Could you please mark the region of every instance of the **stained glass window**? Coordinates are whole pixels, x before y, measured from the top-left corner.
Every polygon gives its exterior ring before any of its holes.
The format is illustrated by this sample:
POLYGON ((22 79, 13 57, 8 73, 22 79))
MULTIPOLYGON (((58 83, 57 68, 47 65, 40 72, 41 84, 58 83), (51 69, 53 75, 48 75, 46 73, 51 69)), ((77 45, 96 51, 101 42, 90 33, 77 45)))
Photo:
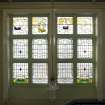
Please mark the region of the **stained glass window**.
POLYGON ((88 83, 92 83, 93 81, 93 64, 91 63, 78 63, 77 66, 77 83, 82 83, 83 84, 88 83))
POLYGON ((13 58, 28 58, 28 40, 24 39, 14 39, 13 42, 13 58))
POLYGON ((92 39, 79 39, 78 42, 77 50, 77 54, 78 58, 92 58, 92 39))
POLYGON ((71 63, 58 63, 58 73, 57 71, 58 79, 58 83, 73 83, 73 64, 71 63))
POLYGON ((73 56, 73 41, 70 39, 65 39, 67 38, 63 39, 65 38, 61 39, 59 37, 57 46, 58 48, 57 49, 58 51, 57 52, 58 58, 67 59, 74 57, 73 56))
POLYGON ((32 68, 33 72, 32 73, 32 82, 35 83, 48 83, 48 67, 47 63, 33 63, 32 68))
POLYGON ((28 17, 13 17, 13 35, 27 35, 28 33, 28 17))
POLYGON ((52 80, 52 79, 59 84, 82 84, 95 83, 94 78, 95 80, 95 72, 94 74, 95 66, 95 50, 96 50, 95 46, 96 42, 95 29, 95 17, 91 16, 78 15, 74 14, 70 15, 71 14, 65 15, 66 14, 61 15, 57 14, 56 15, 49 18, 52 15, 44 15, 28 14, 26 17, 26 13, 24 16, 20 15, 10 16, 10 28, 9 32, 10 36, 8 39, 10 39, 9 42, 9 47, 13 50, 9 50, 10 58, 10 67, 12 70, 11 75, 10 75, 12 79, 12 83, 17 84, 31 84, 35 85, 38 84, 42 84, 49 85, 52 80), (50 24, 53 23, 55 24, 50 24))
POLYGON ((91 17, 77 17, 77 33, 80 34, 93 34, 93 18, 91 17))
POLYGON ((48 47, 47 42, 47 40, 45 39, 33 39, 32 44, 32 57, 36 59, 44 59, 48 58, 48 50, 47 45, 48 47))
POLYGON ((32 34, 48 34, 48 17, 32 17, 32 34))
POLYGON ((73 17, 57 17, 57 34, 73 34, 73 17))
POLYGON ((27 78, 29 78, 28 75, 28 63, 13 63, 13 83, 20 84, 24 83, 28 83, 29 79, 27 78))

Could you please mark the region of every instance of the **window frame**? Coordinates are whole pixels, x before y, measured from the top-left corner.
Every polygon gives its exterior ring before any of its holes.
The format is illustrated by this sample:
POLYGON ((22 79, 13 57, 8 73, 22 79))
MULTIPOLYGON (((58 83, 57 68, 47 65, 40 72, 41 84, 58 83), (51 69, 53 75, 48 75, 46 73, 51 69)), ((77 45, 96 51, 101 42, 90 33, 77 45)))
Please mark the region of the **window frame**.
MULTIPOLYGON (((14 86, 18 87, 19 86, 33 86, 38 87, 36 86, 40 87, 38 86, 48 87, 48 84, 38 83, 39 84, 35 83, 32 83, 32 65, 34 63, 47 63, 48 67, 49 70, 50 67, 50 70, 51 70, 51 67, 50 65, 53 63, 49 62, 52 57, 50 53, 49 55, 49 52, 53 52, 51 50, 51 44, 50 40, 51 35, 47 35, 51 32, 49 32, 50 30, 50 25, 49 25, 51 22, 49 21, 51 17, 50 13, 46 11, 47 12, 37 13, 38 12, 34 13, 30 14, 31 13, 21 14, 8 14, 9 22, 9 26, 7 27, 10 27, 10 32, 8 36, 9 37, 8 48, 10 48, 9 52, 8 50, 10 56, 9 59, 9 80, 10 86, 14 87, 14 86), (13 81, 13 66, 12 68, 13 62, 16 63, 16 62, 21 63, 28 63, 28 68, 29 74, 28 72, 29 78, 29 83, 25 84, 14 84, 13 81), (46 39, 48 44, 47 48, 48 48, 48 58, 44 59, 36 59, 32 58, 32 40, 34 39, 46 39), (13 48, 13 43, 10 42, 13 42, 13 39, 27 39, 28 41, 28 58, 26 59, 22 58, 21 60, 21 57, 19 61, 19 59, 17 60, 12 60, 14 59, 12 55, 14 54, 12 54, 13 48), (42 33, 42 35, 38 35, 32 34, 32 17, 36 17, 34 16, 39 17, 44 17, 44 16, 48 17, 48 28, 49 29, 47 34, 43 35, 42 33), (12 22, 13 24, 12 19, 14 17, 28 17, 28 34, 22 35, 13 35, 12 32, 12 22), (31 70, 29 70, 30 68, 31 70)), ((51 71, 50 71, 48 70, 48 81, 49 83, 49 78, 50 78, 49 76, 51 72, 51 71)))
MULTIPOLYGON (((49 73, 47 74, 49 75, 48 79, 49 83, 50 81, 51 76, 52 78, 51 73, 56 80, 57 78, 56 79, 57 75, 57 72, 56 74, 57 66, 55 63, 56 59, 57 61, 56 50, 55 48, 57 47, 56 44, 57 46, 56 41, 56 31, 53 29, 52 31, 50 30, 51 33, 54 32, 53 36, 52 34, 50 34, 48 37, 48 44, 49 42, 48 50, 49 52, 49 48, 51 50, 50 53, 51 54, 47 54, 51 57, 47 60, 50 61, 50 65, 49 63, 48 66, 51 65, 50 69, 49 73), (51 49, 50 47, 52 46, 53 48, 53 52, 51 53, 52 50, 51 49), (53 60, 52 62, 53 62, 52 64, 50 59, 54 59, 53 60), (55 68, 51 68, 53 65, 54 67, 55 68), (54 53, 52 57, 51 55, 53 53, 54 53), (53 45, 51 44, 54 43, 53 45), (55 55, 56 57, 54 57, 55 55)), ((51 21, 53 20, 57 20, 55 19, 56 15, 56 14, 59 15, 63 15, 60 13, 61 14, 58 13, 59 14, 55 13, 54 12, 52 13, 51 13, 49 17, 50 17, 50 20, 52 20, 48 23, 53 23, 51 21), (51 18, 52 15, 53 18, 51 18)), ((95 16, 93 13, 89 15, 84 15, 84 13, 78 15, 83 16, 95 16)), ((49 30, 51 26, 53 28, 53 26, 55 26, 56 25, 57 27, 56 23, 54 21, 53 25, 48 27, 49 30)), ((70 13, 63 14, 65 16, 72 16, 72 14, 68 15, 70 13)), ((74 83, 72 84, 68 84, 71 85, 78 85, 74 83)), ((67 84, 58 84, 61 85, 69 85, 67 84)), ((33 84, 27 84, 30 85, 35 85, 33 84)), ((42 84, 36 84, 39 85, 44 85, 42 84)), ((37 15, 36 13, 35 16, 37 16, 40 14, 37 15)), ((79 85, 83 85, 85 84, 81 84, 79 85)), ((90 84, 86 84, 84 85, 88 85, 90 84)), ((48 82, 47 86, 49 84, 48 82)), ((93 83, 92 85, 94 85, 93 83)), ((74 17, 74 14, 73 15, 74 17)), ((95 48, 94 49, 95 51, 95 48)))
MULTIPOLYGON (((96 33, 96 14, 94 13, 87 13, 89 14, 81 13, 69 13, 67 12, 66 14, 66 12, 62 14, 62 12, 60 11, 55 13, 55 17, 56 19, 54 20, 57 20, 57 17, 71 17, 75 18, 73 20, 73 34, 69 34, 69 36, 65 34, 57 34, 57 30, 55 36, 56 39, 55 42, 56 47, 55 49, 56 61, 59 61, 55 64, 56 66, 56 72, 57 70, 57 63, 62 62, 60 63, 72 63, 73 65, 73 75, 74 73, 73 80, 74 82, 70 84, 62 84, 58 83, 59 85, 64 86, 72 85, 75 86, 95 86, 96 82, 96 36, 97 38, 96 33), (93 70, 94 74, 93 72, 94 76, 93 74, 94 83, 90 84, 89 83, 85 84, 79 84, 75 81, 77 81, 77 63, 92 63, 93 65, 93 70), (61 58, 61 62, 59 59, 57 59, 57 38, 60 38, 60 36, 62 40, 62 38, 66 38, 66 37, 70 39, 70 37, 73 41, 73 58, 71 59, 64 59, 62 60, 61 58), (77 58, 77 40, 81 38, 82 39, 87 39, 85 38, 92 39, 92 47, 93 49, 92 54, 92 58, 90 59, 86 58, 82 58, 84 59, 77 58), (88 35, 90 34, 83 35, 85 34, 78 34, 77 31, 77 20, 76 18, 79 17, 92 17, 93 19, 93 34, 88 35), (89 61, 84 61, 87 60, 89 61)), ((57 24, 56 25, 56 30, 57 28, 57 24)), ((56 74, 57 76, 57 71, 56 74)), ((57 21, 55 22, 57 23, 57 21)))

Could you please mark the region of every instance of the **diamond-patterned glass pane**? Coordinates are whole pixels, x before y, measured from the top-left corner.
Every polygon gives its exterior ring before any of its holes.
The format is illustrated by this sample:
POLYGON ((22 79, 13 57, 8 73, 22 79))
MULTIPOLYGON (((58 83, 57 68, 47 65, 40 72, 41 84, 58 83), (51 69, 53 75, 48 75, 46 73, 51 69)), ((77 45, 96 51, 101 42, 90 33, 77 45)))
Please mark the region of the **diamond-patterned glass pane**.
POLYGON ((13 17, 13 35, 27 35, 28 33, 28 17, 13 17))
POLYGON ((28 74, 28 63, 13 63, 13 83, 19 84, 24 83, 28 83, 29 80, 28 77, 29 79, 28 74))
POLYGON ((93 18, 91 17, 77 17, 77 33, 80 34, 93 34, 93 18))
POLYGON ((61 39, 59 37, 57 44, 57 54, 58 58, 64 59, 68 59, 73 57, 73 40, 69 39, 63 39, 65 38, 61 39))
POLYGON ((73 83, 73 64, 71 63, 58 63, 58 67, 57 78, 58 83, 65 83, 63 84, 68 83, 73 83))
POLYGON ((80 39, 79 39, 77 43, 78 43, 77 48, 77 57, 80 58, 92 58, 92 40, 90 39, 82 39, 84 40, 80 39))
POLYGON ((44 83, 44 84, 48 83, 48 67, 47 63, 33 63, 32 68, 32 82, 35 83, 39 83, 37 84, 44 83))
POLYGON ((48 34, 48 17, 32 17, 32 34, 48 34))
POLYGON ((32 57, 36 59, 44 59, 48 58, 48 44, 46 39, 33 39, 32 44, 32 57))
POLYGON ((57 17, 57 34, 73 34, 73 17, 57 17))
POLYGON ((93 81, 93 64, 91 63, 78 63, 77 66, 77 83, 92 83, 93 81))
POLYGON ((13 58, 28 58, 28 40, 24 39, 14 39, 13 42, 13 58))

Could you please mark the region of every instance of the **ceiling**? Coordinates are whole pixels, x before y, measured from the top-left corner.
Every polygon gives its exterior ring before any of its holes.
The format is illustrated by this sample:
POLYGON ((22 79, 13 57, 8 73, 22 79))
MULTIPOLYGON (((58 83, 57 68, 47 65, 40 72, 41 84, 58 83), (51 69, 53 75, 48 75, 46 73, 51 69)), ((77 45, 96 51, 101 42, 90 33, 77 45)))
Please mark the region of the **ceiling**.
POLYGON ((52 2, 50 1, 57 2, 105 2, 105 0, 0 0, 0 2, 52 2))

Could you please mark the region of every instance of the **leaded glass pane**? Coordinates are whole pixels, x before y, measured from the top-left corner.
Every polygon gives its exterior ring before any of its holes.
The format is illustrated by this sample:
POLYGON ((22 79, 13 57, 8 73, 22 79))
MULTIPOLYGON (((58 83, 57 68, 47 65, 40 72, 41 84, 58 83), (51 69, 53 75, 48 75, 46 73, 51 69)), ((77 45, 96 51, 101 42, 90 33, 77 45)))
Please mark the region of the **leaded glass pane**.
POLYGON ((28 75, 28 63, 13 63, 13 83, 20 84, 24 83, 28 83, 29 79, 27 78, 29 78, 28 75))
POLYGON ((46 39, 33 39, 32 42, 32 57, 36 59, 44 59, 48 58, 48 44, 46 39))
POLYGON ((32 34, 48 34, 48 17, 32 17, 32 34))
POLYGON ((82 39, 84 40, 80 39, 79 39, 77 43, 78 43, 77 48, 77 57, 80 58, 92 58, 92 39, 82 39))
POLYGON ((64 59, 68 59, 73 57, 73 40, 69 39, 64 39, 66 38, 60 39, 59 37, 57 45, 57 54, 58 58, 64 59))
POLYGON ((14 39, 13 42, 13 58, 28 58, 28 40, 24 39, 14 39))
POLYGON ((39 83, 37 84, 41 83, 45 83, 44 84, 48 83, 48 67, 47 63, 33 63, 32 68, 32 82, 35 83, 39 83))
POLYGON ((58 83, 63 83, 64 84, 69 83, 73 83, 73 64, 71 63, 58 63, 57 67, 58 65, 57 78, 58 83))
POLYGON ((73 17, 57 17, 57 34, 73 34, 73 17))
POLYGON ((93 34, 93 18, 91 17, 77 17, 77 33, 80 34, 93 34))
POLYGON ((28 33, 28 17, 13 17, 13 35, 27 35, 28 33))
POLYGON ((91 63, 78 63, 77 66, 77 83, 81 83, 85 84, 86 83, 93 83, 93 64, 91 63))

